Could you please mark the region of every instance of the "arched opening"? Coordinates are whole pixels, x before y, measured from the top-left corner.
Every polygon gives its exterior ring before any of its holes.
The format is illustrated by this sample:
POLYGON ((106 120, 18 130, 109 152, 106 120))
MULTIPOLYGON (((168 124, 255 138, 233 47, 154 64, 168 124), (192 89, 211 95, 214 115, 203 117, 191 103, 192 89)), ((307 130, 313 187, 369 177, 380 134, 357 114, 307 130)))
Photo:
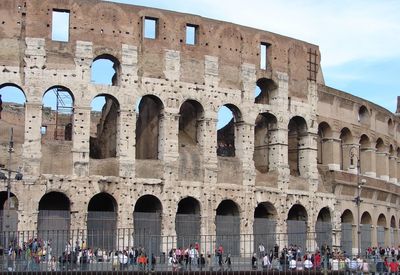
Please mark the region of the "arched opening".
POLYGON ((369 138, 367 135, 363 134, 360 139, 360 173, 363 174, 364 174, 371 171, 371 159, 370 161, 372 151, 371 150, 371 143, 369 138))
POLYGON ((355 233, 357 233, 353 230, 354 218, 352 212, 348 209, 346 209, 343 213, 341 217, 341 249, 344 253, 346 255, 351 255, 352 253, 353 243, 355 239, 355 233))
POLYGON ((308 215, 306 210, 303 205, 298 204, 294 204, 291 208, 288 213, 287 222, 288 244, 290 246, 300 246, 302 251, 306 251, 307 231, 307 225, 308 215))
POLYGON ((391 217, 390 226, 390 243, 391 247, 393 247, 397 244, 398 240, 398 236, 397 233, 398 233, 396 225, 396 220, 394 216, 391 217))
POLYGON ((134 241, 136 247, 142 246, 148 254, 154 253, 154 255, 159 255, 161 247, 161 236, 162 214, 162 205, 159 199, 152 195, 144 195, 138 199, 135 205, 133 216, 134 220, 134 241))
POLYGON ((13 150, 11 166, 10 170, 18 170, 21 165, 22 167, 22 148, 25 138, 25 104, 26 100, 24 92, 21 88, 14 84, 7 83, 0 85, 0 165, 4 166, 8 168, 9 153, 8 152, 11 134, 13 138, 13 150))
POLYGON ((321 122, 318 127, 318 143, 317 141, 318 151, 317 158, 318 164, 329 165, 327 164, 333 163, 332 155, 333 153, 332 135, 332 131, 331 128, 328 123, 324 122, 321 122))
POLYGON ((52 254, 58 258, 62 253, 64 251, 65 245, 69 238, 70 220, 70 200, 65 194, 58 192, 51 192, 44 195, 41 199, 39 203, 38 226, 38 237, 44 240, 51 240, 52 254))
POLYGON ((116 158, 119 150, 118 143, 120 134, 119 119, 119 115, 120 107, 118 101, 111 95, 103 94, 105 95, 99 95, 94 98, 91 103, 91 120, 90 143, 90 175, 117 176, 119 175, 119 166, 116 158))
POLYGON ((262 113, 257 116, 254 131, 254 139, 255 137, 254 145, 254 149, 253 158, 256 170, 261 173, 267 173, 270 169, 272 160, 277 159, 276 152, 272 148, 273 144, 277 143, 276 131, 277 129, 277 120, 275 116, 269 113, 262 113))
POLYGON ((361 237, 361 249, 360 253, 362 253, 369 247, 371 247, 372 229, 372 220, 371 216, 368 212, 364 212, 361 217, 360 226, 360 233, 361 233, 359 237, 361 237))
POLYGON ((303 168, 302 166, 309 165, 304 163, 300 163, 301 155, 300 151, 302 146, 303 148, 305 144, 304 138, 308 136, 307 129, 307 125, 305 119, 299 116, 295 116, 289 121, 288 130, 288 159, 289 163, 290 175, 295 176, 301 176, 303 168))
POLYGON ((179 147, 179 179, 184 180, 191 180, 200 181, 203 179, 202 158, 202 142, 204 134, 203 120, 204 112, 203 107, 197 101, 191 100, 187 100, 181 106, 179 114, 179 133, 178 137, 179 147))
POLYGON ((116 86, 119 84, 119 80, 120 64, 117 58, 111 55, 104 54, 95 58, 92 64, 91 69, 91 79, 92 83, 105 85, 116 86))
POLYGON ((138 109, 139 113, 137 118, 136 129, 136 159, 151 159, 155 160, 160 158, 160 143, 161 135, 162 119, 163 111, 164 107, 161 101, 157 96, 147 95, 142 97, 138 105, 138 109))
POLYGON ((268 202, 261 202, 256 206, 254 213, 254 222, 253 226, 254 242, 254 251, 257 251, 259 245, 262 244, 264 247, 266 252, 268 252, 273 249, 273 248, 276 243, 276 226, 277 212, 275 208, 272 203, 268 202))
POLYGON ((376 148, 375 146, 376 152, 376 175, 377 179, 383 177, 381 176, 388 177, 388 166, 387 149, 382 139, 378 138, 376 142, 376 148))
POLYGON ((320 211, 317 217, 317 221, 315 226, 317 247, 318 246, 319 247, 323 246, 327 246, 332 247, 332 222, 330 209, 327 207, 323 207, 320 211))
POLYGON ((344 171, 348 170, 349 168, 353 168, 357 167, 357 163, 359 156, 359 151, 357 146, 353 144, 353 138, 352 134, 348 128, 343 128, 341 131, 340 137, 341 143, 341 169, 344 171))
POLYGON ((273 91, 277 90, 277 85, 275 84, 273 80, 265 78, 261 78, 256 82, 255 97, 255 103, 262 104, 270 104, 270 101, 273 95, 273 91))
POLYGON ((236 203, 231 200, 223 200, 219 205, 216 210, 216 218, 215 222, 216 228, 216 247, 222 246, 226 254, 230 253, 232 256, 236 256, 240 255, 240 213, 239 208, 236 203))
POLYGON ((388 124, 388 133, 389 135, 393 135, 394 133, 394 124, 392 119, 390 118, 389 117, 388 124))
POLYGON ((385 247, 386 231, 387 227, 387 223, 386 218, 384 214, 380 214, 377 221, 377 243, 378 247, 385 247))
POLYGON ((179 201, 178 206, 177 214, 176 215, 175 226, 177 238, 177 247, 188 247, 193 244, 197 242, 198 244, 200 241, 200 226, 201 222, 200 215, 200 204, 197 200, 192 197, 187 197, 179 201))
POLYGON ((361 106, 359 109, 358 116, 358 122, 362 123, 360 124, 369 125, 370 123, 370 114, 368 110, 365 106, 361 106))
POLYGON ((7 247, 11 241, 17 241, 18 219, 18 212, 17 214, 18 206, 18 200, 16 196, 11 192, 9 197, 7 191, 0 191, 0 232, 3 234, 0 234, 0 247, 7 247))
POLYGON ((42 110, 41 141, 42 145, 41 172, 45 174, 62 174, 67 175, 72 173, 72 140, 73 136, 72 131, 72 127, 74 120, 74 98, 72 93, 68 88, 61 86, 53 86, 44 93, 42 101, 43 105, 42 110))
POLYGON ((87 242, 88 246, 94 249, 109 250, 115 249, 116 240, 116 236, 117 210, 117 203, 114 198, 114 197, 107 193, 99 193, 91 198, 88 205, 87 228, 88 241, 87 242))
POLYGON ((241 121, 241 113, 237 107, 231 104, 226 104, 220 108, 218 113, 217 136, 217 156, 224 157, 235 157, 236 153, 235 145, 237 140, 236 132, 237 134, 237 123, 241 121), (225 122, 230 118, 229 122, 226 125, 221 122, 225 122))

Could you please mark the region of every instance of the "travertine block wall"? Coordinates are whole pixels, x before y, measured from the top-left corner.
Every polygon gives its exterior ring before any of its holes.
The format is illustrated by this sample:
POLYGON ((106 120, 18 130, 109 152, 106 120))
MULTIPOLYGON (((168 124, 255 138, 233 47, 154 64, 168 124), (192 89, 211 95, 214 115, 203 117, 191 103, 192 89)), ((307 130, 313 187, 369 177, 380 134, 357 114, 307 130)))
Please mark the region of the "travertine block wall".
POLYGON ((353 177, 358 170, 350 167, 349 150, 355 146, 358 152, 360 136, 365 132, 371 139, 371 148, 360 148, 360 175, 367 177, 367 188, 373 196, 366 198, 361 210, 373 214, 373 225, 378 221, 374 213, 384 213, 388 221, 393 215, 398 228, 400 216, 397 212, 399 204, 397 181, 400 177, 399 159, 384 152, 377 154, 374 143, 379 136, 383 136, 385 146, 391 144, 398 150, 399 131, 390 132, 385 123, 390 116, 398 130, 399 121, 394 115, 371 103, 325 86, 321 75, 311 79, 307 62, 309 49, 319 53, 317 46, 279 35, 189 15, 91 0, 83 1, 30 0, 26 1, 8 0, 0 3, 0 11, 6 23, 0 27, 0 47, 0 85, 11 83, 20 87, 26 95, 25 112, 25 133, 21 158, 24 174, 24 183, 12 183, 12 191, 18 199, 19 230, 36 230, 39 200, 50 191, 63 192, 71 201, 71 229, 85 228, 89 200, 101 191, 111 194, 117 202, 118 227, 133 227, 133 213, 135 204, 142 195, 153 195, 162 202, 163 234, 175 234, 175 219, 178 201, 189 196, 199 201, 201 206, 201 234, 215 234, 215 216, 218 205, 224 200, 233 200, 239 209, 241 221, 241 233, 252 233, 255 209, 259 203, 270 202, 277 211, 277 233, 285 233, 288 213, 293 205, 300 204, 308 211, 308 231, 314 231, 319 211, 325 207, 329 208, 333 227, 334 245, 340 245, 341 215, 347 208, 356 213, 354 200, 357 179, 353 177), (71 158, 65 159, 72 168, 69 174, 44 174, 40 172, 42 158, 47 158, 42 149, 40 129, 42 122, 42 97, 46 90, 56 85, 68 88, 74 96, 74 113, 71 158), (93 161, 90 157, 91 100, 98 95, 110 95, 118 101, 119 107, 116 157, 109 160, 93 161), (180 106, 187 100, 195 100, 204 108, 203 117, 197 121, 198 145, 203 165, 202 178, 180 180, 179 162, 183 156, 179 152, 179 126, 180 106), (146 94, 158 97, 163 104, 158 137, 158 160, 139 160, 135 158, 136 143, 137 101, 146 94), (268 113, 276 117, 276 128, 271 131, 268 146, 269 172, 259 177, 253 161, 255 121, 257 114, 268 113), (240 114, 235 119, 235 158, 225 158, 216 156, 218 108, 226 104, 234 105, 240 114), (117 85, 113 86, 91 84, 91 65, 97 57, 105 54, 112 56, 119 61, 117 85), (288 122, 295 117, 303 118, 308 129, 298 139, 298 164, 300 176, 290 176, 288 152, 288 122), (71 12, 70 42, 53 42, 50 37, 51 9, 65 9, 71 12), (277 89, 269 91, 269 102, 265 104, 254 104, 254 96, 257 80, 264 78, 273 81, 277 89), (154 41, 142 38, 143 16, 158 17, 159 34, 154 41), (184 25, 198 23, 198 44, 189 47, 182 42, 184 25), (318 125, 325 121, 332 129, 332 135, 323 138, 322 149, 323 153, 322 164, 318 164, 318 125), (259 47, 262 42, 270 43, 266 70, 260 69, 259 47), (371 112, 367 125, 358 120, 358 109, 365 104, 371 112), (349 128, 353 136, 352 144, 342 144, 339 136, 343 127, 349 128), (21 19, 21 27, 10 27, 16 14, 27 12, 21 19), (114 171, 102 177, 102 167, 111 167, 114 171), (7 49, 17 41, 21 43, 19 48, 7 49))

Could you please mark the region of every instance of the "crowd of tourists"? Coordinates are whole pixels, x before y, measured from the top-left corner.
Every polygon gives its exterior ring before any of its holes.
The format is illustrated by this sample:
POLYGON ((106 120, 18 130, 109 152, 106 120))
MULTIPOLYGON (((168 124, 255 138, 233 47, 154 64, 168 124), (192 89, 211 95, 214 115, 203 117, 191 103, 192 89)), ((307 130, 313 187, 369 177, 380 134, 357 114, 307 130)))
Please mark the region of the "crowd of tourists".
POLYGON ((0 254, 3 258, 1 270, 16 271, 30 271, 92 270, 136 270, 149 271, 154 270, 191 271, 200 271, 204 270, 217 271, 248 270, 280 271, 289 270, 293 271, 322 270, 359 272, 367 273, 376 272, 399 274, 400 247, 389 247, 383 248, 369 247, 361 257, 352 257, 349 253, 331 248, 325 244, 312 252, 304 250, 301 246, 296 245, 280 248, 277 244, 268 251, 262 243, 258 244, 256 251, 251 255, 243 256, 231 256, 230 251, 226 251, 222 245, 217 246, 214 251, 201 251, 201 245, 196 242, 187 246, 170 249, 167 254, 155 255, 153 253, 147 254, 145 248, 141 246, 115 250, 95 249, 88 247, 84 240, 77 241, 73 244, 67 241, 62 248, 55 250, 51 240, 47 241, 37 238, 33 238, 20 245, 16 242, 10 242, 8 248, 0 248, 0 254))
POLYGON ((280 250, 277 245, 267 253, 262 243, 258 245, 258 254, 254 253, 251 260, 251 265, 253 270, 259 269, 259 263, 263 270, 273 270, 277 271, 288 270, 297 271, 310 270, 321 270, 342 271, 359 272, 368 274, 377 272, 382 273, 398 274, 400 271, 399 267, 400 257, 400 247, 374 248, 367 248, 364 254, 356 257, 338 249, 331 249, 328 245, 324 244, 320 248, 313 252, 303 252, 301 246, 291 245, 280 250))

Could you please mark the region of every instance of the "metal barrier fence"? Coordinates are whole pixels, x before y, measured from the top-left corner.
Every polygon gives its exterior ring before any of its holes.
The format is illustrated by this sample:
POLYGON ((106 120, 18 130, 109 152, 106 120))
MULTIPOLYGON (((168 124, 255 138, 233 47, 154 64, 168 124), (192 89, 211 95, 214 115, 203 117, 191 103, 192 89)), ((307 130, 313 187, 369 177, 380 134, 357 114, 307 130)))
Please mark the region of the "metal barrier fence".
MULTIPOLYGON (((30 271, 34 272, 51 271, 144 271, 148 270, 165 271, 176 271, 180 270, 191 271, 218 270, 234 271, 263 270, 263 254, 270 254, 268 270, 289 270, 289 259, 301 259, 302 265, 306 265, 305 259, 310 258, 317 248, 317 239, 323 232, 309 233, 240 235, 239 234, 179 236, 169 236, 151 235, 146 232, 137 232, 131 229, 112 229, 108 231, 102 231, 94 230, 73 230, 65 231, 61 230, 39 231, 0 232, 0 272, 9 271, 30 271), (259 240, 263 241, 262 245, 266 248, 265 253, 259 250, 259 240), (285 248, 292 248, 293 253, 285 252, 285 248)), ((323 268, 323 259, 319 266, 323 268)))

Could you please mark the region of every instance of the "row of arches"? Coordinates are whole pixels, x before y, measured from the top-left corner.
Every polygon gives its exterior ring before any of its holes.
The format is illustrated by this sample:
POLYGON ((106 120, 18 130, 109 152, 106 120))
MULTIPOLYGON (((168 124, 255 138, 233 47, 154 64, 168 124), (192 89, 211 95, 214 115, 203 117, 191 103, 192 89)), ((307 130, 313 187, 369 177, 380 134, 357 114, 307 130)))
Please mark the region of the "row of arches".
POLYGON ((376 221, 373 220, 371 214, 367 211, 363 212, 360 218, 360 235, 356 237, 358 229, 355 226, 356 220, 350 210, 346 209, 341 216, 341 247, 347 251, 351 251, 350 249, 355 246, 356 238, 360 238, 361 251, 365 251, 369 247, 373 245, 374 238, 377 247, 395 246, 399 240, 398 232, 398 228, 396 225, 396 219, 392 214, 389 224, 386 216, 382 213, 380 213, 376 221), (375 227, 376 236, 373 235, 375 227))
POLYGON ((329 124, 325 122, 320 122, 318 130, 318 163, 326 165, 336 165, 341 170, 359 169, 359 172, 364 175, 373 176, 387 180, 396 181, 400 178, 398 174, 398 161, 400 158, 400 147, 396 147, 392 144, 386 145, 381 137, 373 139, 367 134, 356 137, 349 128, 345 127, 341 129, 339 134, 334 133, 329 124))
MULTIPOLYGON (((272 249, 276 243, 300 246, 304 249, 314 249, 324 244, 333 246, 333 217, 329 208, 325 207, 319 210, 313 232, 310 232, 309 213, 302 204, 293 204, 285 217, 287 238, 277 233, 278 212, 272 202, 260 202, 254 210, 253 236, 254 250, 262 242, 267 249, 272 249), (310 239, 316 240, 312 245, 310 239)), ((115 248, 118 213, 118 204, 114 197, 107 193, 98 193, 89 200, 86 219, 86 238, 89 246, 110 249, 115 248)), ((62 252, 69 233, 71 220, 71 202, 65 194, 58 192, 51 192, 44 195, 39 202, 38 209, 38 223, 37 227, 39 238, 52 239, 62 252)), ((134 244, 146 246, 152 251, 161 251, 162 241, 164 212, 162 203, 155 195, 143 195, 135 203, 132 216, 134 229, 134 244)), ((234 200, 226 199, 220 202, 215 211, 215 243, 221 245, 234 255, 240 253, 241 224, 243 220, 241 209, 234 200)), ((202 217, 201 203, 193 197, 185 197, 178 202, 175 219, 176 247, 184 247, 199 241, 201 237, 202 217)), ((363 211, 360 220, 360 229, 361 247, 364 251, 374 243, 381 247, 395 244, 398 240, 398 224, 393 214, 388 221, 386 214, 380 213, 375 220, 369 211, 363 211)), ((347 209, 342 212, 341 219, 341 234, 340 243, 341 249, 351 253, 356 245, 357 235, 356 220, 351 210, 347 209)), ((4 210, 9 210, 5 192, 0 192, 2 219, 4 210)), ((8 229, 0 218, 0 223, 3 231, 17 230, 17 224, 8 229)), ((18 199, 12 194, 13 206, 18 209, 18 199)))
MULTIPOLYGON (((115 234, 113 234, 117 229, 118 204, 113 196, 107 193, 98 193, 89 200, 86 221, 88 246, 110 248, 115 247, 115 234)), ((61 248, 67 237, 71 220, 71 202, 65 194, 58 192, 51 192, 46 194, 40 199, 38 207, 38 236, 45 238, 60 241, 61 248)), ((135 244, 150 245, 146 243, 150 235, 152 240, 150 249, 157 252, 160 248, 160 235, 162 234, 163 206, 160 200, 152 195, 144 195, 137 200, 134 206, 133 213, 134 239, 135 244)), ((240 254, 241 212, 239 205, 231 199, 225 199, 219 203, 215 211, 215 241, 234 254, 240 254)), ((178 202, 175 219, 175 229, 178 247, 183 247, 200 240, 202 217, 200 201, 192 197, 185 197, 178 202)), ((271 202, 260 202, 254 210, 254 218, 253 231, 255 248, 260 242, 271 250, 277 241, 276 229, 278 217, 278 212, 271 202)), ((287 218, 287 230, 289 234, 288 243, 300 245, 305 248, 307 244, 307 230, 308 214, 305 208, 299 204, 294 204, 289 211, 287 218)), ((332 222, 329 208, 325 207, 319 212, 316 226, 317 230, 317 243, 332 242, 332 222), (319 229, 325 225, 324 230, 319 229)), ((1 206, 6 205, 5 197, 2 196, 1 206)), ((15 208, 19 208, 16 203, 15 208)))
MULTIPOLYGON (((90 158, 95 159, 115 158, 118 154, 119 126, 119 103, 115 97, 107 94, 102 94, 93 99, 92 104, 90 139, 90 158)), ((160 159, 161 142, 163 129, 164 105, 160 99, 153 95, 146 95, 141 98, 136 107, 138 113, 136 125, 136 159, 160 159)), ((73 139, 74 107, 74 96, 68 88, 60 86, 54 86, 46 92, 43 101, 49 95, 52 106, 56 105, 56 109, 44 105, 42 117, 42 144, 50 144, 52 139, 59 140, 54 146, 58 145, 60 140, 69 142, 73 139)), ((200 157, 204 139, 207 131, 207 126, 203 106, 197 100, 187 100, 180 106, 178 130, 179 150, 200 157)), ((254 132, 255 142, 254 158, 256 169, 262 173, 268 172, 272 168, 270 164, 274 158, 274 147, 280 144, 279 137, 276 133, 277 127, 277 119, 272 113, 260 113, 256 119, 254 132)), ((237 151, 237 144, 241 143, 241 132, 242 114, 238 107, 232 104, 227 104, 221 107, 228 118, 228 123, 217 130, 217 143, 216 154, 221 157, 235 157, 240 155, 237 151)), ((289 134, 288 143, 288 151, 291 175, 300 175, 300 147, 305 143, 301 141, 308 136, 308 127, 304 118, 297 116, 291 119, 288 125, 289 134)), ((21 125, 21 136, 24 132, 23 125, 21 125)), ((59 171, 42 171, 55 173, 59 171)))

